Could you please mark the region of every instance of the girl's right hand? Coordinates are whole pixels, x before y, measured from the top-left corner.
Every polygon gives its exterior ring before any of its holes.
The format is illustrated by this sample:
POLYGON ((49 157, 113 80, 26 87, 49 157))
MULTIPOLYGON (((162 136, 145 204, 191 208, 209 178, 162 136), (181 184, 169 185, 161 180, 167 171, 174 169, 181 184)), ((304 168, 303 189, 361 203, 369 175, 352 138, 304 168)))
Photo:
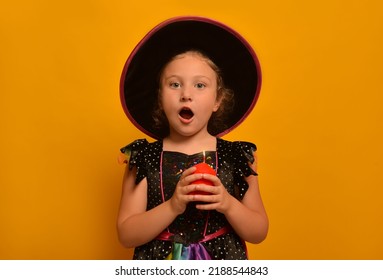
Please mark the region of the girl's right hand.
POLYGON ((193 194, 188 194, 195 190, 196 186, 190 183, 202 178, 202 174, 192 174, 197 170, 194 166, 185 170, 180 177, 172 197, 171 196, 170 202, 172 209, 178 214, 182 214, 185 210, 188 203, 193 200, 194 196, 193 194))

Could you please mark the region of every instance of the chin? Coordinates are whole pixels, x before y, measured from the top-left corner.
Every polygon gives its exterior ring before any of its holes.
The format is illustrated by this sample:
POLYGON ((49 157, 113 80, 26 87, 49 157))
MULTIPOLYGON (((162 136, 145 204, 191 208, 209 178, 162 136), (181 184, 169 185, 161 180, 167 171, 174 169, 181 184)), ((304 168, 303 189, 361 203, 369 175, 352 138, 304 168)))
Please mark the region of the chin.
POLYGON ((199 134, 200 131, 199 130, 191 129, 175 129, 177 130, 173 130, 171 134, 180 136, 185 137, 191 137, 196 135, 199 134))

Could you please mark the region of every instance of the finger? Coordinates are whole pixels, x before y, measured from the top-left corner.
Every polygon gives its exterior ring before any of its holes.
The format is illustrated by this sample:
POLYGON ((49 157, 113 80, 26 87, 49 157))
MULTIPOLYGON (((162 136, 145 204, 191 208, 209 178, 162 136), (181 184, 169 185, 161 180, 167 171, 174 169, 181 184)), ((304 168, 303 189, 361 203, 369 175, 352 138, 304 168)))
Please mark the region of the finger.
POLYGON ((193 174, 193 172, 197 169, 194 167, 193 167, 186 169, 181 175, 179 181, 180 183, 181 181, 183 186, 184 184, 184 186, 190 184, 191 181, 190 180, 186 181, 186 184, 185 182, 186 178, 192 174, 193 174))
POLYGON ((203 204, 197 204, 196 207, 198 210, 216 210, 218 206, 218 204, 216 203, 205 203, 203 204))
POLYGON ((217 186, 221 184, 221 182, 219 178, 215 175, 211 175, 211 174, 204 173, 203 175, 202 173, 202 178, 212 182, 215 186, 217 186))
POLYGON ((196 185, 188 185, 182 188, 182 194, 190 197, 186 198, 191 201, 194 200, 193 196, 195 195, 196 187, 196 185))
POLYGON ((187 176, 194 173, 196 171, 196 167, 193 166, 189 168, 185 170, 184 169, 183 175, 187 176))
POLYGON ((180 179, 180 181, 182 180, 181 184, 183 185, 181 186, 193 185, 193 181, 194 182, 201 179, 202 178, 202 174, 192 174, 184 177, 183 174, 180 179))
POLYGON ((197 190, 193 192, 194 196, 193 200, 196 201, 207 203, 217 203, 219 200, 219 196, 217 195, 212 194, 206 191, 197 191, 197 190))
POLYGON ((199 184, 195 186, 196 191, 207 192, 205 193, 214 194, 218 194, 219 192, 219 190, 217 186, 214 186, 202 184, 199 184))

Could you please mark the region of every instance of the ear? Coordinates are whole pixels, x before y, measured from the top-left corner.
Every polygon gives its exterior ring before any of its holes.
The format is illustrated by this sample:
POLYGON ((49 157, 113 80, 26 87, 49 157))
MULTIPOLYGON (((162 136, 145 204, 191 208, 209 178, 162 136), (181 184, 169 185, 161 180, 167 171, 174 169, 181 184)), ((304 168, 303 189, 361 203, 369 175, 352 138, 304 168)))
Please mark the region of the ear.
POLYGON ((221 104, 223 98, 222 97, 223 95, 222 94, 218 94, 213 108, 213 112, 217 112, 221 104))

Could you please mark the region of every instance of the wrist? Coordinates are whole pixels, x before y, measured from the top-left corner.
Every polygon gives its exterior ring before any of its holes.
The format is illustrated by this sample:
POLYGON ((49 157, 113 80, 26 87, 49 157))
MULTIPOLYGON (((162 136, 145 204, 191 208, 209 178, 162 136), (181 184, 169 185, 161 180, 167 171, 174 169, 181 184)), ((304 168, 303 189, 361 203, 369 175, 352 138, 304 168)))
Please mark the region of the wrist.
POLYGON ((223 209, 222 213, 227 217, 229 217, 233 211, 236 207, 237 203, 239 203, 239 201, 233 196, 229 194, 224 206, 223 209))
POLYGON ((179 207, 179 206, 173 197, 163 203, 167 204, 168 212, 169 210, 170 215, 174 216, 174 218, 183 213, 184 210, 179 207))

